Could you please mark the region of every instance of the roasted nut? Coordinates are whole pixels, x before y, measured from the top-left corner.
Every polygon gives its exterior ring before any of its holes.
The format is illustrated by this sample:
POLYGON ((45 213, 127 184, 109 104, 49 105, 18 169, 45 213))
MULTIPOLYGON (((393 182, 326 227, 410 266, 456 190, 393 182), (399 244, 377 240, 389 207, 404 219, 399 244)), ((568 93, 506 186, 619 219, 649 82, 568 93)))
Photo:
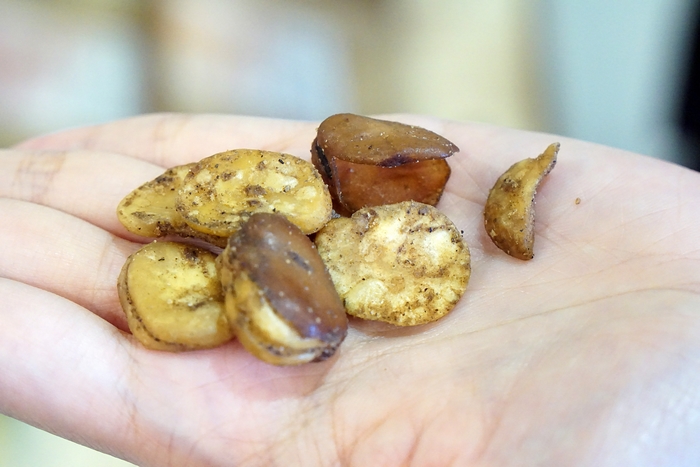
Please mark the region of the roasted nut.
POLYGON ((134 336, 146 347, 150 349, 174 351, 215 347, 231 339, 232 334, 225 316, 223 296, 215 265, 216 256, 207 250, 174 242, 154 242, 145 246, 130 256, 122 269, 118 282, 118 291, 121 304, 126 314, 129 328, 134 336))
POLYGON ((196 231, 190 227, 176 209, 177 194, 182 182, 194 164, 187 164, 171 168, 155 179, 144 184, 127 195, 119 204, 117 210, 117 217, 124 227, 131 232, 146 237, 162 237, 170 235, 185 237, 193 237, 202 239, 217 246, 225 247, 227 237, 219 237, 196 231))
POLYGON ((341 302, 326 269, 313 244, 299 229, 282 216, 268 213, 257 213, 251 215, 231 237, 227 246, 218 260, 221 281, 225 292, 226 314, 235 334, 246 349, 261 360, 278 365, 291 365, 323 360, 332 355, 345 337, 347 330, 347 318, 341 302))
POLYGON ((318 250, 327 267, 348 314, 366 319, 383 321, 403 326, 423 324, 441 318, 453 308, 465 291, 470 275, 470 255, 466 243, 452 222, 435 208, 425 204, 410 201, 396 204, 361 209, 348 218, 333 218, 316 236, 315 241, 318 250))
POLYGON ((547 147, 544 153, 534 159, 530 158, 516 163, 512 166, 499 178, 490 192, 484 210, 484 223, 486 231, 496 246, 513 257, 524 260, 532 259, 534 255, 533 249, 534 243, 534 208, 536 191, 541 181, 554 167, 560 146, 558 142, 547 147))
POLYGON ((450 167, 444 159, 459 150, 455 145, 443 137, 423 128, 350 114, 336 114, 321 122, 311 150, 313 163, 329 187, 336 211, 342 215, 349 215, 365 206, 376 206, 412 200, 432 205, 437 205, 450 174, 450 167))
POLYGON ((332 206, 330 195, 320 175, 310 163, 290 155, 267 151, 240 149, 217 154, 206 158, 191 167, 180 188, 177 200, 177 210, 192 229, 212 235, 226 237, 234 233, 244 221, 257 212, 278 213, 283 215, 307 234, 315 232, 323 226, 331 216, 332 206))

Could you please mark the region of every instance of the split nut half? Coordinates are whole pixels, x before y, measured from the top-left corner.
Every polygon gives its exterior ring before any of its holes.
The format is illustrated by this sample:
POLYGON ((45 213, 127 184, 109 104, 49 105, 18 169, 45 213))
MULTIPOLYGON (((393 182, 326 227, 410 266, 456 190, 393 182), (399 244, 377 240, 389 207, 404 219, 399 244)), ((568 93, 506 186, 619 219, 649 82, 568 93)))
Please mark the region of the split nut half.
POLYGON ((187 224, 184 219, 176 209, 177 198, 180 187, 186 176, 195 164, 191 163, 170 168, 154 179, 145 183, 130 193, 122 199, 117 208, 117 216, 122 225, 129 231, 135 234, 146 237, 157 237, 174 236, 198 238, 215 245, 224 248, 227 238, 208 234, 194 229, 187 224))
POLYGON ((126 315, 129 328, 136 339, 149 349, 173 351, 189 350, 216 347, 232 339, 232 334, 225 316, 223 294, 216 268, 216 256, 205 249, 178 243, 157 241, 144 246, 129 257, 123 267, 118 280, 118 296, 126 315))
POLYGON ((330 194, 321 177, 312 164, 294 156, 276 152, 247 149, 238 149, 217 154, 203 159, 191 167, 180 187, 176 205, 177 210, 192 229, 215 236, 227 237, 234 233, 253 213, 261 212, 282 214, 307 234, 317 231, 331 218, 332 204, 330 194))
POLYGON ((513 165, 502 175, 498 179, 489 193, 484 210, 484 223, 486 231, 493 242, 497 247, 509 255, 522 260, 528 260, 534 257, 535 194, 542 180, 555 166, 560 146, 559 143, 553 143, 540 155, 536 158, 529 158, 518 162, 513 165))
POLYGON ((466 243, 452 221, 434 207, 411 201, 361 209, 348 218, 334 218, 317 234, 315 240, 319 253, 326 264, 348 314, 365 319, 382 321, 402 326, 418 325, 437 320, 452 310, 465 291, 470 275, 470 253, 466 243))

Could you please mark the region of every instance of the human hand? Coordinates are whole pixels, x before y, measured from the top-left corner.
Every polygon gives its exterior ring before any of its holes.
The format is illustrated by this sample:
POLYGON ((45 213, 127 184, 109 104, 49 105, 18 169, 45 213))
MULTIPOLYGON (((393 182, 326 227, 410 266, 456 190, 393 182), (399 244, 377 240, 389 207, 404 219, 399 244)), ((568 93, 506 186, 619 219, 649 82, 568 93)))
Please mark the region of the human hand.
POLYGON ((117 298, 116 280, 125 259, 145 241, 123 230, 114 212, 122 196, 169 167, 237 147, 282 151, 308 159, 315 124, 219 116, 153 115, 33 139, 0 154, 0 320, 0 412, 143 466, 344 466, 699 465, 700 390, 700 174, 664 162, 592 144, 540 134, 406 116, 395 118, 430 128, 454 142, 463 150, 449 160, 453 173, 439 207, 463 231, 472 253, 472 276, 464 297, 450 314, 436 323, 408 329, 353 319, 346 340, 332 360, 295 367, 274 367, 254 359, 236 342, 211 350, 175 354, 145 350, 130 336, 117 298), (482 211, 488 191, 500 174, 517 160, 536 156, 557 139, 562 145, 556 167, 541 185, 537 197, 535 258, 527 263, 508 257, 492 244, 483 228, 482 211))

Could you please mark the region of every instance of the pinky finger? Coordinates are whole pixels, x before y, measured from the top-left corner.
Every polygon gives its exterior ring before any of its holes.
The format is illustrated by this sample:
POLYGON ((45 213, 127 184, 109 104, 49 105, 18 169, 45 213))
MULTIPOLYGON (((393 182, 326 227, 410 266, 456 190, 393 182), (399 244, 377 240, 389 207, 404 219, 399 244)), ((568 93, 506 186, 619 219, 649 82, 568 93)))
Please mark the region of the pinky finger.
POLYGON ((128 390, 129 378, 125 378, 128 371, 130 341, 126 335, 81 306, 54 294, 13 280, 0 278, 0 295, 3 299, 0 309, 0 365, 4 373, 0 381, 0 412, 61 436, 117 456, 124 449, 119 443, 130 436, 128 424, 128 390))

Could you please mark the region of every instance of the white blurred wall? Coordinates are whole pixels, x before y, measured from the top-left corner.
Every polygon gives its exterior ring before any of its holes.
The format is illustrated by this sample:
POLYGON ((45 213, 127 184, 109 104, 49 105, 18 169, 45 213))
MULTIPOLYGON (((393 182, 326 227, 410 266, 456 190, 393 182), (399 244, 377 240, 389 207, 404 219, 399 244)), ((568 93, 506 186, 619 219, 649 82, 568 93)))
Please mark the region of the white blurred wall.
POLYGON ((350 2, 323 0, 35 0, 0 0, 0 142, 7 144, 22 137, 72 126, 106 121, 146 111, 222 112, 318 120, 339 111, 366 113, 415 112, 462 120, 473 120, 520 128, 550 131, 673 160, 677 134, 673 122, 689 16, 695 0, 489 0, 365 0, 350 2))
POLYGON ((677 123, 683 76, 687 54, 686 45, 693 25, 696 0, 571 0, 540 0, 538 8, 540 49, 543 56, 550 119, 548 129, 555 132, 670 160, 677 160, 679 148, 677 123))
POLYGON ((0 0, 0 142, 10 142, 22 137, 87 123, 100 122, 135 114, 142 110, 143 64, 139 53, 141 37, 139 27, 133 20, 134 2, 120 1, 71 2, 67 1, 48 2, 36 0, 0 0))
POLYGON ((542 128, 541 90, 532 59, 534 48, 531 4, 520 0, 441 0, 383 0, 347 2, 324 0, 98 0, 58 0, 50 3, 37 0, 0 0, 0 127, 6 130, 0 137, 5 142, 31 135, 77 125, 105 121, 151 110, 236 113, 317 120, 336 112, 349 111, 364 113, 421 112, 448 118, 476 120, 523 128, 542 128))

